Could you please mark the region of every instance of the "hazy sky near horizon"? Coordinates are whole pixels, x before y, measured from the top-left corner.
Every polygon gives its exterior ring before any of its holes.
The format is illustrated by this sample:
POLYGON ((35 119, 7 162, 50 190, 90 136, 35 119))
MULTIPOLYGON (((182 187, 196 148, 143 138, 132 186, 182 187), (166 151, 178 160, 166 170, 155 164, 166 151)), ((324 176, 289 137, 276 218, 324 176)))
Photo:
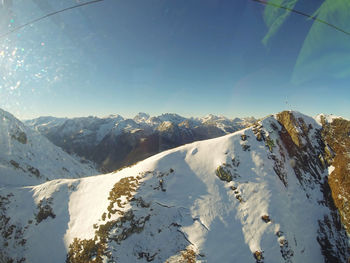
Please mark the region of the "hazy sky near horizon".
MULTIPOLYGON (((130 117, 141 111, 154 115, 169 112, 174 112, 184 116, 202 116, 210 113, 229 117, 242 116, 252 116, 260 117, 286 109, 292 109, 311 115, 319 113, 330 113, 350 118, 350 36, 302 16, 288 13, 281 9, 264 6, 250 0, 151 0, 147 1, 137 0, 126 1, 104 0, 104 1, 61 13, 31 25, 0 39, 0 107, 23 119, 50 115, 64 117, 118 114, 130 117)), ((5 1, 0 6, 0 35, 33 19, 83 1, 15 0, 5 1)), ((284 4, 334 24, 350 32, 350 4, 340 0, 311 1, 285 0, 284 4)))

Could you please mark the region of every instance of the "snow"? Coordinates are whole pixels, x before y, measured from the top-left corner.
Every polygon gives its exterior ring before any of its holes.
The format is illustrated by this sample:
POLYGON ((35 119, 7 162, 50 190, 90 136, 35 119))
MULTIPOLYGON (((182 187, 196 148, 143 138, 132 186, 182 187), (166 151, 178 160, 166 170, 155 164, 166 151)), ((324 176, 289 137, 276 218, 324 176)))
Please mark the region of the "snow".
POLYGON ((329 175, 334 171, 335 167, 331 165, 331 166, 328 167, 328 173, 329 175))
POLYGON ((334 119, 346 119, 344 118, 343 117, 331 114, 318 114, 315 118, 317 122, 321 125, 321 119, 323 118, 328 123, 332 123, 334 119))
MULTIPOLYGON (((25 233, 27 240, 26 250, 15 252, 26 257, 29 262, 45 262, 49 257, 51 262, 64 262, 67 251, 74 238, 87 239, 93 238, 95 233, 94 224, 102 224, 101 217, 109 203, 108 196, 115 183, 126 177, 135 177, 141 174, 145 174, 134 196, 136 198, 142 197, 145 202, 150 204, 150 208, 142 208, 131 203, 122 210, 133 209, 136 218, 150 216, 142 231, 131 235, 120 243, 111 241, 108 245, 113 256, 118 258, 118 262, 146 262, 146 258, 139 256, 143 251, 155 256, 154 262, 181 262, 179 252, 190 246, 199 254, 197 262, 256 262, 253 255, 254 251, 262 251, 266 262, 286 262, 281 255, 280 239, 287 240, 293 255, 290 262, 323 262, 324 258, 317 240, 319 228, 318 221, 331 214, 330 209, 317 202, 324 199, 319 185, 315 184, 305 190, 297 179, 291 166, 292 160, 286 155, 284 164, 288 177, 288 187, 284 186, 273 170, 274 161, 271 156, 282 159, 279 151, 270 152, 263 141, 257 141, 251 127, 216 139, 188 144, 153 156, 133 166, 114 173, 78 179, 55 180, 38 186, 1 190, 5 193, 11 192, 15 194, 16 200, 11 204, 12 213, 11 222, 25 225, 35 212, 36 205, 44 198, 53 197, 52 207, 57 217, 47 219, 36 225, 31 225, 25 233), (215 170, 225 163, 230 165, 230 171, 238 175, 229 183, 220 180, 215 174, 215 170), (166 191, 157 189, 161 177, 166 191), (266 223, 260 218, 268 214, 272 222, 266 223), (14 213, 16 204, 25 209, 20 213, 14 213), (247 143, 251 150, 245 150, 241 147, 247 143), (240 139, 243 134, 247 135, 247 141, 240 139), (243 198, 242 202, 236 199, 238 194, 243 198), (230 186, 236 186, 237 195, 230 186), (233 163, 232 159, 239 161, 239 165, 233 163), (275 234, 282 230, 281 237, 275 234)), ((278 137, 278 132, 271 129, 271 123, 279 124, 272 115, 261 121, 264 131, 275 141, 278 137)), ((308 118, 305 123, 315 123, 314 119, 308 118)), ((110 220, 115 220, 120 216, 115 213, 110 220)), ((119 229, 112 229, 113 235, 117 235, 119 229)), ((330 167, 322 176, 332 172, 330 167)))
POLYGON ((31 185, 41 183, 50 180, 60 178, 75 178, 89 176, 98 172, 90 165, 80 163, 79 160, 55 146, 44 137, 37 132, 29 128, 24 125, 12 115, 0 109, 0 175, 0 185, 31 185), (24 136, 25 141, 21 141, 15 138, 20 135, 24 136))
POLYGON ((150 116, 150 115, 146 113, 141 112, 137 114, 133 119, 135 122, 140 123, 145 123, 149 120, 150 116))

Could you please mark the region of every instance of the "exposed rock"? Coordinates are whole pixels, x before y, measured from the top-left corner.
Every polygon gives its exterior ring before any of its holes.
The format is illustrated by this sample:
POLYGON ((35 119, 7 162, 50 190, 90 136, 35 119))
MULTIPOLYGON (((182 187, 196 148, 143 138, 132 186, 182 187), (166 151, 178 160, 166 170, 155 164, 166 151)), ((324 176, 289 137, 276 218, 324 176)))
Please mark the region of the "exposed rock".
POLYGON ((256 258, 256 263, 263 263, 264 261, 263 252, 261 251, 255 251, 254 254, 253 253, 255 260, 256 258))
POLYGON ((10 160, 10 163, 14 168, 19 169, 20 167, 19 163, 13 160, 10 160))
POLYGON ((147 263, 148 262, 152 262, 157 254, 157 253, 152 254, 154 255, 149 255, 151 254, 147 252, 140 252, 138 253, 139 259, 144 258, 146 258, 147 263))
POLYGON ((284 128, 286 131, 290 136, 295 145, 299 147, 301 146, 301 141, 299 137, 299 133, 297 129, 298 125, 298 124, 295 118, 291 112, 287 111, 284 111, 278 114, 277 115, 277 119, 284 128))
POLYGON ((350 131, 350 121, 338 118, 329 123, 325 119, 321 119, 323 127, 322 136, 326 143, 325 146, 325 159, 327 163, 332 165, 334 169, 330 175, 328 180, 334 202, 340 212, 342 220, 349 234, 350 232, 350 204, 348 200, 350 200, 350 138, 348 135, 350 131))
POLYGON ((216 172, 216 176, 218 176, 220 180, 228 182, 232 181, 233 178, 231 173, 229 169, 226 169, 228 168, 224 166, 220 166, 216 169, 215 174, 216 172))
MULTIPOLYGON (((321 261, 345 263, 349 257, 349 240, 341 220, 342 210, 346 204, 344 191, 335 196, 330 181, 339 166, 350 163, 345 158, 343 164, 337 160, 342 154, 346 155, 349 148, 341 139, 344 135, 338 138, 332 126, 323 129, 311 118, 304 118, 302 114, 292 113, 300 145, 295 143, 287 128, 272 116, 261 121, 259 134, 264 134, 263 142, 249 141, 252 152, 244 152, 241 146, 248 143, 240 137, 241 133, 206 142, 200 142, 164 153, 123 171, 79 180, 56 180, 38 186, 14 188, 15 197, 9 211, 1 212, 0 229, 2 246, 17 261, 25 256, 29 262, 41 262, 33 252, 31 245, 39 239, 35 232, 54 229, 58 236, 57 240, 68 237, 69 247, 66 261, 71 263, 134 262, 228 262, 233 261, 262 263, 267 260, 288 263, 292 263, 301 259, 305 262, 321 261), (38 207, 32 207, 31 197, 46 196, 38 207), (38 216, 46 221, 35 224, 28 222, 38 216), (337 149, 331 144, 334 139, 338 140, 337 144, 342 144, 342 149, 337 149), (334 198, 342 200, 337 210, 334 198), (331 160, 326 158, 326 144, 331 160), (87 218, 92 225, 83 225, 87 218), (330 161, 335 168, 329 167, 330 161), (102 208, 98 204, 106 204, 102 208), (273 212, 270 216, 266 211, 273 212)), ((63 246, 52 262, 61 262, 66 251, 63 246)), ((56 242, 42 245, 50 249, 60 249, 56 242)), ((338 188, 338 181, 347 186, 340 176, 334 182, 338 188)), ((0 200, 7 206, 7 197, 0 200)), ((18 165, 28 169, 25 162, 18 165)), ((18 167, 10 172, 21 172, 18 167)), ((254 128, 245 131, 251 135, 254 128)), ((344 168, 344 178, 349 174, 344 168)), ((345 135, 350 132, 345 126, 345 135)), ((2 188, 2 193, 11 190, 2 188)), ((14 158, 18 163, 21 158, 14 158)))
POLYGON ((27 165, 27 170, 37 177, 38 179, 40 176, 40 171, 36 168, 29 165, 27 165))
POLYGON ((52 204, 52 199, 51 198, 47 199, 41 199, 37 207, 39 211, 35 216, 36 218, 37 224, 38 224, 42 221, 48 218, 48 217, 55 218, 56 216, 53 211, 51 206, 52 204))
POLYGON ((236 198, 239 202, 243 202, 243 197, 242 199, 241 195, 237 195, 235 196, 236 198))
POLYGON ((274 141, 268 136, 267 135, 265 142, 266 146, 268 147, 270 152, 273 152, 273 148, 275 147, 274 141))
POLYGON ((27 137, 25 132, 18 130, 16 130, 11 136, 12 139, 14 139, 23 144, 26 144, 27 142, 27 137))
POLYGON ((244 144, 242 146, 243 151, 250 151, 250 145, 244 144))
POLYGON ((182 253, 182 257, 184 261, 184 262, 189 263, 196 263, 196 254, 194 250, 189 248, 187 249, 183 252, 182 253))
POLYGON ((271 220, 269 216, 268 215, 264 215, 260 218, 266 223, 267 223, 271 222, 271 220))
POLYGON ((288 240, 284 239, 285 238, 280 238, 279 241, 280 246, 280 250, 282 257, 285 261, 287 263, 291 263, 293 262, 292 259, 294 255, 294 254, 293 250, 290 248, 288 240))

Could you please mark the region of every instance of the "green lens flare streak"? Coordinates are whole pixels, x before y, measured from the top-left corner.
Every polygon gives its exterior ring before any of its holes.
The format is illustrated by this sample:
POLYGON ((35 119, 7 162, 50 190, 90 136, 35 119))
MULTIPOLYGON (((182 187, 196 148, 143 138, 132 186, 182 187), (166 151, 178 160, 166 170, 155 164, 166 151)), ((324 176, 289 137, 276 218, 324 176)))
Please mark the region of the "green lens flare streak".
POLYGON ((250 0, 264 5, 267 5, 282 9, 307 17, 314 20, 315 21, 322 23, 332 28, 349 36, 350 36, 350 32, 344 30, 324 20, 320 19, 319 19, 316 17, 291 8, 274 3, 262 0, 250 0))

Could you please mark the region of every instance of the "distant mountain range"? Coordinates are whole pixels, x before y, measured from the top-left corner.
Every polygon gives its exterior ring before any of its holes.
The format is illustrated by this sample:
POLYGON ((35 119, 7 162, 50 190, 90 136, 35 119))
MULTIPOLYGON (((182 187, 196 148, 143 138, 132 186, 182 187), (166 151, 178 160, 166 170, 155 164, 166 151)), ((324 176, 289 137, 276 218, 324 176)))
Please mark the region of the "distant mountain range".
MULTIPOLYGON (((208 263, 216 262, 273 263, 348 263, 350 255, 349 235, 350 229, 350 151, 350 121, 334 116, 320 115, 314 118, 296 112, 286 111, 261 119, 248 128, 221 137, 189 144, 162 152, 125 169, 107 174, 92 176, 94 170, 85 164, 81 164, 9 114, 1 111, 0 126, 1 130, 0 181, 0 262, 75 263, 131 262, 208 263), (28 183, 39 182, 34 185, 26 185, 26 178, 32 178, 28 183)), ((156 125, 155 130, 181 129, 183 121, 175 117, 176 121, 165 120, 156 125)), ((102 122, 96 127, 107 127, 110 119, 121 117, 115 116, 104 119, 90 118, 80 119, 79 123, 102 122)), ((82 134, 94 141, 97 135, 103 135, 102 128, 97 128, 89 134, 87 126, 81 125, 82 134)), ((134 120, 125 120, 122 125, 129 135, 138 133, 130 123, 143 124, 134 120)), ((75 129, 76 120, 63 120, 58 126, 65 130, 75 129)))
POLYGON ((203 118, 187 118, 174 114, 164 114, 156 117, 152 117, 145 113, 139 113, 132 119, 126 119, 119 115, 111 115, 103 118, 93 117, 72 118, 72 119, 65 118, 45 117, 25 121, 25 124, 33 128, 49 139, 53 143, 67 152, 71 154, 75 154, 82 158, 95 162, 102 172, 109 172, 134 163, 162 151, 199 140, 203 140, 222 136, 236 131, 251 125, 257 120, 254 117, 229 119, 222 116, 209 115, 203 118))

